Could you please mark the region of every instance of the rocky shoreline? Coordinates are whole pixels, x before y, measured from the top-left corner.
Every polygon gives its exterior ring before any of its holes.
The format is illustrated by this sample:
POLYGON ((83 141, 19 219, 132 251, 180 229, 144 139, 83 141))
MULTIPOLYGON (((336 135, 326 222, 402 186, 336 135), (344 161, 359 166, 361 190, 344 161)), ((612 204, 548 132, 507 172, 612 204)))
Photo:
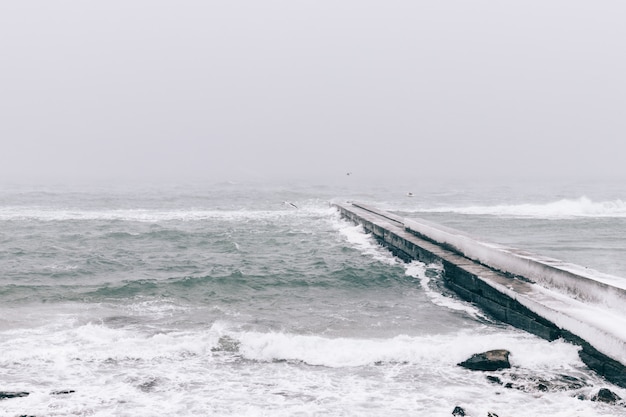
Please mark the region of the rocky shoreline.
MULTIPOLYGON (((510 351, 503 349, 498 349, 475 354, 457 365, 472 371, 485 372, 486 379, 493 384, 499 385, 506 389, 514 389, 526 392, 573 391, 573 396, 583 401, 590 401, 601 402, 619 407, 626 408, 626 401, 607 388, 602 388, 592 395, 585 395, 581 391, 590 386, 583 380, 574 376, 560 375, 549 380, 542 378, 529 377, 515 372, 509 361, 510 351)), ((30 392, 22 391, 0 391, 0 401, 29 396, 30 392)), ((456 404, 450 415, 458 417, 472 417, 461 404, 456 404)), ((76 391, 71 389, 51 391, 50 395, 70 395, 76 391)), ((486 417, 499 417, 495 411, 489 411, 486 417)), ((22 415, 18 417, 37 417, 28 415, 22 415)))
MULTIPOLYGON (((622 400, 617 394, 606 388, 602 388, 595 394, 588 396, 581 393, 582 389, 589 386, 586 382, 579 378, 573 376, 561 375, 549 380, 543 378, 523 377, 515 372, 508 371, 497 374, 486 374, 486 378, 490 382, 501 386, 506 389, 515 389, 527 392, 570 391, 574 392, 573 396, 579 399, 605 403, 626 408, 626 401, 622 400)), ((501 371, 512 368, 509 361, 510 351, 503 349, 498 349, 475 354, 457 365, 473 371, 492 372, 501 371)), ((456 416, 464 416, 471 417, 461 405, 455 405, 451 415, 456 416)), ((495 412, 489 412, 487 417, 499 417, 495 412)))

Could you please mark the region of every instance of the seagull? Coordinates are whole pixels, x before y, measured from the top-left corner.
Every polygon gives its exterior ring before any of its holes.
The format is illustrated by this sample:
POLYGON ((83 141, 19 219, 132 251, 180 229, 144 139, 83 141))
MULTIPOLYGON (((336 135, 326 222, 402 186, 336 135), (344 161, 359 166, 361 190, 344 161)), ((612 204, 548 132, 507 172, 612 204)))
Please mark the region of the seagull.
POLYGON ((353 173, 351 172, 347 172, 346 175, 349 176, 353 173))
POLYGON ((283 205, 284 204, 288 206, 290 206, 297 209, 299 208, 294 204, 290 202, 286 201, 283 201, 283 205))
POLYGON ((412 197, 415 195, 411 192, 408 192, 407 195, 408 197, 412 197))

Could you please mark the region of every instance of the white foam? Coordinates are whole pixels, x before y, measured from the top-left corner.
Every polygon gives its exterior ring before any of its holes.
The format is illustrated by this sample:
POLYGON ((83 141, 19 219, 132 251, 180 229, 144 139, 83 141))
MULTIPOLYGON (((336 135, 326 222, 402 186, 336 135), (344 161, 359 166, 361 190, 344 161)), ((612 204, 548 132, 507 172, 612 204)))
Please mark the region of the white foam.
POLYGON ((72 271, 77 269, 80 267, 77 265, 72 265, 74 264, 69 265, 65 265, 53 263, 55 264, 45 265, 44 268, 53 270, 58 271, 72 271))
POLYGON ((240 210, 186 209, 165 210, 145 209, 141 208, 131 209, 92 210, 78 209, 62 209, 42 207, 27 207, 12 206, 0 207, 0 221, 19 220, 58 221, 83 220, 96 220, 149 222, 154 223, 170 221, 191 221, 214 220, 240 221, 251 220, 269 220, 273 219, 327 215, 333 211, 328 208, 312 204, 302 206, 300 210, 289 210, 285 209, 275 210, 240 210))
POLYGON ((185 312, 187 308, 166 300, 160 300, 149 299, 145 300, 140 300, 125 307, 127 312, 138 315, 148 315, 152 318, 159 317, 157 318, 170 317, 178 313, 185 312))
POLYGON ((507 205, 479 206, 451 207, 429 208, 417 210, 414 212, 445 212, 476 215, 487 215, 507 217, 524 217, 552 219, 560 219, 582 217, 617 218, 622 218, 626 217, 626 202, 620 199, 609 201, 600 201, 596 202, 584 196, 577 199, 562 199, 557 201, 540 204, 531 204, 531 203, 507 205))
MULTIPOLYGON (((69 325, 63 324, 0 333, 0 368, 11 377, 4 381, 3 390, 29 390, 30 396, 3 401, 3 415, 87 415, 98 416, 121 415, 309 415, 373 415, 403 416, 408 414, 448 416, 455 405, 460 404, 474 415, 486 415, 486 407, 502 416, 554 415, 564 409, 586 416, 612 415, 598 404, 575 399, 571 393, 526 393, 502 388, 487 381, 484 374, 466 370, 455 365, 475 353, 496 348, 509 348, 514 372, 521 375, 545 377, 582 370, 575 346, 560 341, 548 342, 521 332, 481 327, 452 334, 421 336, 400 335, 386 339, 338 338, 282 332, 244 331, 240 326, 219 321, 209 328, 161 333, 112 328, 96 323, 69 325), (234 342, 235 350, 215 350, 226 335, 234 342), (74 389, 70 395, 53 395, 53 390, 74 389)), ((591 386, 604 382, 591 379, 591 386)), ((623 397, 624 391, 610 387, 623 397)))
POLYGON ((346 221, 338 219, 334 225, 336 228, 352 246, 364 255, 372 258, 382 263, 390 265, 394 265, 398 262, 394 256, 386 249, 379 245, 371 235, 365 232, 364 228, 360 225, 355 225, 346 221))
POLYGON ((418 261, 412 261, 406 265, 406 275, 419 279, 421 287, 425 292, 428 298, 436 305, 458 311, 462 311, 473 317, 488 320, 486 316, 477 308, 473 304, 451 297, 443 295, 439 289, 434 289, 430 287, 431 280, 427 275, 426 271, 429 269, 438 271, 439 275, 441 272, 441 266, 432 264, 428 265, 418 261))
POLYGON ((277 332, 273 333, 247 332, 232 335, 241 341, 240 353, 247 359, 266 361, 286 360, 301 361, 309 365, 325 366, 330 368, 365 366, 382 362, 424 364, 431 366, 444 367, 453 366, 477 352, 495 349, 508 349, 516 353, 511 360, 513 364, 528 367, 540 367, 563 366, 563 361, 576 365, 581 364, 577 354, 578 347, 563 342, 544 343, 551 350, 549 354, 538 353, 537 346, 544 344, 540 339, 521 333, 497 334, 472 330, 449 335, 410 336, 402 335, 387 339, 328 338, 314 335, 300 335, 277 332))

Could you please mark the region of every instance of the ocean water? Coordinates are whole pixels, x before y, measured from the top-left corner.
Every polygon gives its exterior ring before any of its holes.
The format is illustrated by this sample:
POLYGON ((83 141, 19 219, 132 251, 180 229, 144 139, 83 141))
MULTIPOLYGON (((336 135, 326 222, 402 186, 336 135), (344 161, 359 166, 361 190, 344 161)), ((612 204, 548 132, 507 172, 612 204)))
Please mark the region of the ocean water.
POLYGON ((473 416, 605 416, 626 415, 625 407, 589 401, 600 388, 609 388, 625 399, 626 390, 616 387, 589 371, 577 356, 577 347, 562 341, 549 342, 490 319, 474 306, 457 298, 440 284, 441 266, 400 262, 356 226, 340 218, 331 201, 359 200, 408 217, 422 217, 494 241, 561 259, 626 278, 626 190, 618 183, 493 185, 421 182, 372 184, 344 178, 334 183, 205 183, 166 185, 30 186, 4 185, 0 191, 0 391, 28 391, 25 397, 0 400, 0 416, 380 416, 450 416, 457 405, 473 416), (511 370, 489 373, 471 372, 456 365, 475 353, 500 347, 511 351, 511 370))

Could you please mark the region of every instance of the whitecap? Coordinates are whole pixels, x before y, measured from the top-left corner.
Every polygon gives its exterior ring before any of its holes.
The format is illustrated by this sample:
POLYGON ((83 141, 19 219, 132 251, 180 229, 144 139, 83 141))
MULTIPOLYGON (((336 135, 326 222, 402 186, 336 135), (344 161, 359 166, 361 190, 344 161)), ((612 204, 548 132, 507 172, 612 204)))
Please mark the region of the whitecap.
POLYGON ((378 244, 371 234, 366 233, 362 225, 356 225, 340 219, 335 225, 338 231, 343 235, 347 242, 364 255, 368 256, 382 263, 390 265, 394 265, 398 262, 394 256, 389 251, 378 244))
POLYGON ((525 217, 551 219, 585 217, 596 218, 622 218, 626 217, 626 202, 620 199, 608 201, 594 201, 584 196, 576 199, 563 199, 556 201, 545 203, 529 203, 506 205, 478 206, 463 206, 459 207, 455 206, 432 208, 425 208, 412 211, 416 213, 422 212, 427 213, 452 213, 476 215, 487 215, 505 217, 525 217))
POLYGON ((413 261, 405 265, 405 275, 419 279, 422 288, 429 299, 436 305, 447 308, 452 310, 465 312, 472 317, 483 320, 489 320, 477 307, 470 303, 461 300, 456 297, 444 295, 439 288, 431 288, 431 279, 426 272, 429 270, 436 274, 441 275, 442 269, 440 265, 433 264, 427 265, 418 261, 413 261))

